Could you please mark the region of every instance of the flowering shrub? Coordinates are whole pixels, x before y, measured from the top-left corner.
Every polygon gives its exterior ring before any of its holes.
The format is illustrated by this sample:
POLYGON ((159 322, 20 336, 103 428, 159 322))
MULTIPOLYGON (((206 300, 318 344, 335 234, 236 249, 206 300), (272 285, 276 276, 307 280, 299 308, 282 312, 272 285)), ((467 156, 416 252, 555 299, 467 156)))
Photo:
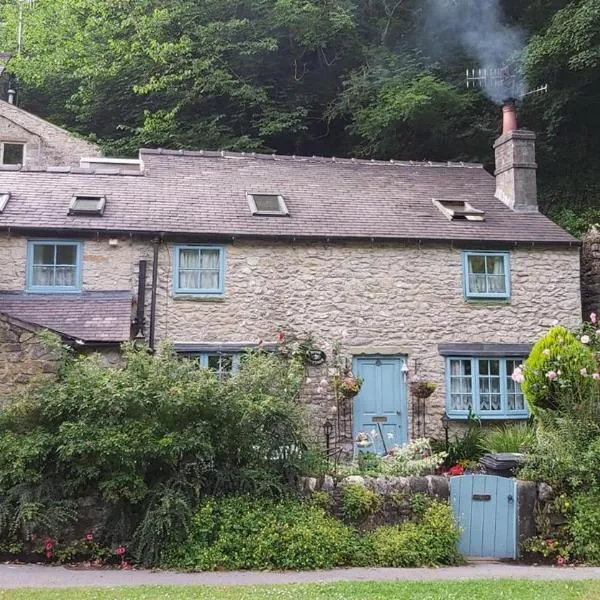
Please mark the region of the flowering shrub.
POLYGON ((445 452, 433 453, 429 439, 423 438, 418 438, 400 446, 394 446, 386 456, 382 457, 381 464, 381 472, 383 475, 400 476, 416 476, 434 473, 439 466, 443 463, 446 456, 445 452))
MULTIPOLYGON (((396 445, 391 448, 386 455, 380 457, 374 454, 369 453, 369 459, 365 460, 360 457, 348 464, 340 465, 338 469, 339 473, 344 475, 359 474, 367 474, 377 476, 415 476, 431 474, 443 463, 446 456, 446 452, 433 452, 430 441, 425 438, 419 438, 402 445, 396 445)), ((369 440, 368 435, 364 439, 369 440)))
POLYGON ((513 373, 513 379, 521 383, 522 389, 531 410, 535 415, 537 409, 557 408, 561 400, 569 395, 575 399, 590 394, 595 385, 594 379, 600 378, 597 374, 597 364, 585 336, 578 338, 564 327, 558 326, 553 328, 535 344, 523 368, 513 373))

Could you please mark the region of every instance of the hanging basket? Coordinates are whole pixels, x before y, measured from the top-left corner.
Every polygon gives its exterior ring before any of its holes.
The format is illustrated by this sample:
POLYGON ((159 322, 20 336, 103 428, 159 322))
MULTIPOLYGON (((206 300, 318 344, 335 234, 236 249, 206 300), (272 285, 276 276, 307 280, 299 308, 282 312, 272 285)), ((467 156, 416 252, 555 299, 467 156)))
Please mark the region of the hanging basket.
POLYGON ((350 374, 334 377, 334 387, 336 387, 344 398, 349 399, 353 398, 359 393, 362 386, 363 380, 350 374))
POLYGON ((419 399, 427 399, 433 394, 437 387, 436 383, 425 381, 415 381, 410 384, 410 392, 413 397, 419 399))

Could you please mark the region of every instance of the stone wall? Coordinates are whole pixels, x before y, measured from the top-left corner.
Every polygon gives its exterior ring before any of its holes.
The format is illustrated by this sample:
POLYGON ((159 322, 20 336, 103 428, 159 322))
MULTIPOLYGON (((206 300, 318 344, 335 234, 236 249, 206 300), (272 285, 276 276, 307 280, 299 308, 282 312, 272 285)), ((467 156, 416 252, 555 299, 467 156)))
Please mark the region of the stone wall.
POLYGON ((42 119, 6 102, 0 101, 0 141, 13 142, 21 142, 26 144, 24 167, 28 169, 37 169, 52 166, 79 166, 80 157, 100 156, 100 150, 98 146, 80 138, 42 119))
POLYGON ((21 389, 35 377, 54 373, 56 361, 51 352, 43 348, 39 340, 36 336, 36 329, 16 319, 7 316, 0 313, 0 404, 11 395, 21 389))
POLYGON ((596 312, 600 314, 600 228, 594 227, 584 236, 583 241, 581 261, 581 282, 582 300, 583 318, 587 319, 592 312, 596 312))
MULTIPOLYGON (((441 417, 445 410, 444 359, 438 353, 438 344, 454 342, 532 343, 557 321, 571 327, 580 321, 579 248, 518 248, 511 250, 511 278, 512 296, 509 302, 468 302, 463 298, 461 249, 451 244, 424 245, 395 243, 290 243, 237 241, 226 245, 225 295, 218 298, 181 298, 173 296, 173 250, 170 244, 160 245, 156 337, 178 343, 251 343, 276 341, 279 329, 298 336, 310 334, 331 360, 333 343, 341 342, 342 359, 351 364, 353 356, 374 354, 406 356, 413 377, 416 365, 419 377, 436 382, 439 388, 427 402, 427 436, 442 438, 441 417)), ((121 238, 112 246, 105 237, 84 241, 83 290, 128 290, 137 293, 138 260, 148 259, 147 301, 146 314, 149 318, 152 250, 151 242, 121 238)), ((335 418, 337 408, 333 391, 329 385, 331 363, 309 369, 305 396, 313 430, 322 436, 322 426, 327 417, 335 418)), ((25 284, 26 238, 3 234, 0 238, 0 279, 2 290, 23 291, 25 284)))

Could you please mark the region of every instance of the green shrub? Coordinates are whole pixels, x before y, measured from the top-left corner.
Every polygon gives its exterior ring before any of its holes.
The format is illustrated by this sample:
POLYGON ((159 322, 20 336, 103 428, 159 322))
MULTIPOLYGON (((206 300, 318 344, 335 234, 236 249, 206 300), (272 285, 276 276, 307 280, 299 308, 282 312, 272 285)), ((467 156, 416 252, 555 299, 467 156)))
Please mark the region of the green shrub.
POLYGON ((574 407, 581 398, 589 396, 597 385, 591 376, 597 369, 597 365, 591 350, 564 327, 555 326, 535 344, 524 366, 524 379, 522 389, 531 410, 534 414, 538 414, 539 409, 557 409, 562 405, 568 409, 567 403, 574 407), (582 374, 582 369, 586 370, 587 376, 582 374))
POLYGON ((378 512, 381 506, 381 499, 377 493, 361 485, 355 484, 347 484, 342 487, 340 498, 340 508, 344 517, 350 521, 359 522, 378 512))
POLYGON ((572 545, 574 557, 579 560, 589 563, 600 564, 600 495, 596 492, 576 495, 573 500, 573 513, 570 519, 569 527, 572 538, 572 545))
POLYGON ((523 448, 529 448, 535 443, 535 426, 526 423, 504 425, 485 432, 482 442, 482 448, 485 452, 494 453, 503 453, 507 452, 516 453, 521 452, 523 448))
POLYGON ((394 567, 413 567, 447 565, 456 564, 461 559, 457 549, 460 533, 453 516, 451 508, 448 504, 434 501, 425 511, 421 520, 417 523, 411 522, 393 526, 382 526, 366 536, 364 542, 371 559, 371 566, 394 567))
POLYGON ((449 467, 458 464, 463 464, 467 462, 477 462, 481 457, 483 453, 482 447, 484 435, 481 424, 477 419, 470 417, 467 423, 467 427, 464 431, 456 433, 449 444, 445 461, 445 465, 449 467))
POLYGON ((194 518, 187 539, 173 549, 166 563, 170 567, 200 570, 231 569, 319 569, 354 564, 358 547, 358 540, 355 533, 341 522, 329 516, 319 507, 292 499, 275 501, 252 499, 248 497, 233 497, 219 501, 211 500, 204 503, 194 518))
POLYGON ((171 540, 183 537, 202 495, 231 493, 280 494, 293 485, 298 474, 304 471, 302 448, 306 446, 302 408, 297 399, 303 377, 302 364, 260 352, 247 354, 238 373, 222 382, 210 371, 198 368, 195 362, 179 358, 166 345, 153 355, 125 346, 122 367, 107 369, 96 355, 74 357, 52 338, 53 349, 61 358, 58 377, 38 381, 0 411, 0 544, 24 541, 35 535, 58 537, 78 518, 74 508, 81 497, 94 499, 105 518, 93 526, 101 543, 111 546, 125 543, 138 560, 150 564, 158 562, 164 547, 171 540))

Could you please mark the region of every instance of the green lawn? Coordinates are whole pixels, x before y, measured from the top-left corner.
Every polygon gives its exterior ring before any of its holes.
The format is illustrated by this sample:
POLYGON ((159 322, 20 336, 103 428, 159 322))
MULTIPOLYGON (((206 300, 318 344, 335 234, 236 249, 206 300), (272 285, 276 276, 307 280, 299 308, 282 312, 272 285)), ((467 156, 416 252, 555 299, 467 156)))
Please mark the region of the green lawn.
POLYGON ((335 600, 512 600, 564 600, 579 599, 594 600, 600 598, 600 581, 562 582, 537 582, 514 580, 490 580, 484 581, 405 583, 372 582, 269 586, 253 587, 153 587, 74 589, 0 590, 0 600, 189 600, 255 600, 262 599, 335 600))

